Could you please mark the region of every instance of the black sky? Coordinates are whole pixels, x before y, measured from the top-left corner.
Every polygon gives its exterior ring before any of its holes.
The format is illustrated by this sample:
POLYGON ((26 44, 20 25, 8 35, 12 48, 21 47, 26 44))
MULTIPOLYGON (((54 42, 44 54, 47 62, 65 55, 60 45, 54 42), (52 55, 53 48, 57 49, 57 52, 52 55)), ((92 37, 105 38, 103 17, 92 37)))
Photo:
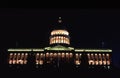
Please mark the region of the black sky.
MULTIPOLYGON (((18 47, 28 48, 33 47, 38 47, 36 48, 42 47, 49 46, 49 39, 50 33, 54 27, 55 27, 59 16, 61 16, 63 20, 63 22, 68 31, 69 31, 71 39, 71 46, 73 46, 77 48, 101 48, 102 46, 102 44, 100 43, 104 42, 104 48, 108 48, 117 50, 115 52, 113 51, 115 53, 115 57, 119 57, 119 51, 118 47, 119 43, 119 29, 116 27, 120 26, 120 22, 119 24, 120 18, 120 9, 72 9, 74 8, 68 9, 52 9, 26 8, 27 9, 19 8, 1 8, 0 11, 0 27, 1 39, 0 44, 2 47, 3 48, 12 48, 16 47, 16 41, 18 44, 17 48, 18 47)), ((120 58, 117 58, 118 62, 120 61, 120 58)))

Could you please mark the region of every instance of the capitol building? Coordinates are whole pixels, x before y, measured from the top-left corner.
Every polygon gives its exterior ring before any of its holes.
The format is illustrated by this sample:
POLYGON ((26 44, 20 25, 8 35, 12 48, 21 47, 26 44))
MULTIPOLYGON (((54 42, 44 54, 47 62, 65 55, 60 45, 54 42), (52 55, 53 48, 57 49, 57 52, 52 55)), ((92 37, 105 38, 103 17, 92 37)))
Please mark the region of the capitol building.
MULTIPOLYGON (((94 49, 90 48, 89 49, 85 48, 76 48, 73 46, 71 46, 71 39, 69 33, 66 29, 64 29, 62 25, 62 20, 60 16, 58 20, 58 24, 57 28, 53 29, 50 34, 49 39, 49 46, 47 46, 43 48, 9 48, 7 50, 8 54, 8 58, 7 63, 11 68, 14 67, 27 67, 28 65, 33 67, 42 69, 43 68, 49 68, 47 67, 53 68, 51 67, 56 68, 73 67, 79 69, 83 68, 90 69, 107 69, 107 70, 111 69, 111 65, 112 61, 111 58, 112 50, 108 48, 109 49, 98 48, 94 49)), ((80 47, 79 45, 78 47, 80 47)))

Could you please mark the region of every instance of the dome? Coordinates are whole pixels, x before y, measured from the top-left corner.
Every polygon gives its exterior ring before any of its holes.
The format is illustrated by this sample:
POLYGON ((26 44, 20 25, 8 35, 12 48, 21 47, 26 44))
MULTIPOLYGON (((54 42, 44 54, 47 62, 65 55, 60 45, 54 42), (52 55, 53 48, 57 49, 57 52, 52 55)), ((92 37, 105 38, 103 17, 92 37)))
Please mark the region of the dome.
POLYGON ((59 24, 55 26, 58 28, 55 28, 55 29, 51 31, 50 38, 50 43, 48 44, 53 45, 57 45, 55 44, 59 45, 57 44, 62 45, 70 45, 70 40, 69 33, 66 29, 65 30, 63 26, 64 26, 62 23, 61 17, 59 17, 58 23, 59 24))
POLYGON ((51 35, 69 35, 69 32, 66 30, 53 30, 51 33, 51 35))

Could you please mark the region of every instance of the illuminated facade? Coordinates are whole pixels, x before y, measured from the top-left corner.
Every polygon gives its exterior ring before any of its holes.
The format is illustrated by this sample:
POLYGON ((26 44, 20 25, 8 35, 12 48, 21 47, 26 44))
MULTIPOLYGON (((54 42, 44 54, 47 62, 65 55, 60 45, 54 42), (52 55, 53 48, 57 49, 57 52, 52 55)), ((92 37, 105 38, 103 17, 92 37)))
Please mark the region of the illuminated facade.
POLYGON ((51 32, 50 41, 50 45, 55 44, 59 44, 57 43, 62 44, 68 44, 69 46, 70 42, 69 35, 68 31, 64 30, 54 30, 51 32))
MULTIPOLYGON (((14 49, 11 48, 7 50, 8 52, 9 57, 8 60, 8 64, 12 66, 17 65, 25 65, 32 64, 36 66, 37 68, 40 67, 44 67, 48 66, 52 67, 58 67, 58 68, 63 66, 66 65, 70 66, 70 65, 74 67, 81 67, 86 66, 86 68, 93 68, 97 66, 97 68, 101 68, 110 69, 111 67, 111 56, 112 50, 110 49, 83 49, 79 48, 77 49, 73 47, 70 46, 70 39, 69 32, 67 30, 60 28, 58 29, 54 29, 51 33, 50 37, 49 38, 50 41, 49 42, 50 46, 49 47, 41 48, 27 48, 22 49, 18 48, 14 49)), ((62 21, 60 16, 58 22, 61 24, 62 21)))

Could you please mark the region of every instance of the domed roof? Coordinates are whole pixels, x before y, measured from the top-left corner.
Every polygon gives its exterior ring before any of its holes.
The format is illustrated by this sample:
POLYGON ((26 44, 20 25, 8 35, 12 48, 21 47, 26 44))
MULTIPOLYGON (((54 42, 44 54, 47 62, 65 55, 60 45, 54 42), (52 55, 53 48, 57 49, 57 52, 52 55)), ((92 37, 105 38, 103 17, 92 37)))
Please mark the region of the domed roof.
POLYGON ((59 29, 57 30, 53 30, 51 33, 51 35, 69 35, 69 32, 66 30, 59 29))

